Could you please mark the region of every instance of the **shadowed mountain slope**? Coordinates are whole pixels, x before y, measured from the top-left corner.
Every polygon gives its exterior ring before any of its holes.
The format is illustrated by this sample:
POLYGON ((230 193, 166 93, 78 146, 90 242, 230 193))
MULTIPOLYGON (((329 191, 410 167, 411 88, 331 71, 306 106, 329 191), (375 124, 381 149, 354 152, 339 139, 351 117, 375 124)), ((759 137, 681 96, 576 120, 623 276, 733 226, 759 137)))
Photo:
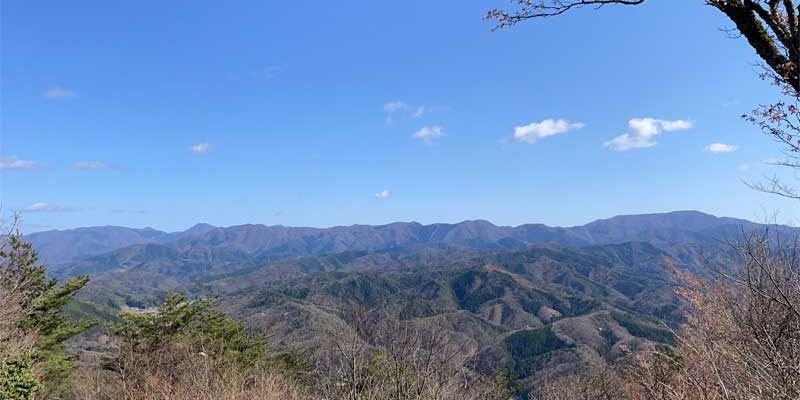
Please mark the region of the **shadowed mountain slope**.
POLYGON ((128 246, 146 243, 165 243, 181 238, 204 234, 216 227, 208 224, 200 223, 182 232, 169 233, 149 228, 140 229, 114 226, 87 227, 65 230, 58 230, 44 231, 25 235, 25 239, 33 244, 36 249, 41 260, 48 265, 60 264, 84 257, 105 253, 128 246))
POLYGON ((522 250, 532 245, 549 244, 578 247, 635 241, 646 242, 668 248, 689 244, 717 247, 721 241, 762 226, 748 221, 729 218, 720 218, 694 211, 680 211, 671 213, 613 217, 581 226, 567 228, 530 224, 515 227, 497 226, 486 221, 476 220, 452 224, 395 223, 376 226, 360 225, 319 228, 272 226, 251 224, 217 228, 206 225, 198 225, 185 232, 169 234, 151 230, 129 230, 107 227, 37 233, 29 237, 46 260, 64 260, 71 256, 73 261, 51 268, 52 272, 63 276, 142 266, 150 262, 149 255, 154 257, 152 261, 164 265, 164 254, 170 254, 170 265, 212 269, 222 263, 263 263, 299 256, 332 254, 350 251, 375 251, 388 249, 409 252, 425 247, 479 250, 522 250), (159 251, 141 243, 155 243, 166 248, 159 251))

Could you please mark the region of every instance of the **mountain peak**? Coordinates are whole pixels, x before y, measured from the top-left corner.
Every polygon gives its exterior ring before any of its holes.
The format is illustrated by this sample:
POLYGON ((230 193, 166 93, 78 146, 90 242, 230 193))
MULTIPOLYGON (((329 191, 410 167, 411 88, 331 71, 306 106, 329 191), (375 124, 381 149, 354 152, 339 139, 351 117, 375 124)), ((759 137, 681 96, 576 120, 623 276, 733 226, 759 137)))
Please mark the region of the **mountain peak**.
POLYGON ((497 227, 497 225, 496 225, 491 222, 487 220, 481 219, 475 219, 473 220, 465 220, 459 223, 455 224, 456 225, 476 226, 489 227, 497 227))
POLYGON ((618 215, 610 218, 597 220, 584 225, 589 226, 610 223, 640 223, 644 222, 655 223, 683 224, 690 223, 694 225, 699 223, 704 224, 712 223, 721 219, 713 215, 694 210, 681 210, 661 213, 638 214, 630 215, 618 215))
POLYGON ((198 223, 184 231, 180 233, 194 235, 203 234, 207 232, 217 228, 216 226, 206 223, 198 223))
POLYGON ((697 211, 688 210, 654 214, 624 215, 595 221, 585 225, 565 228, 554 228, 539 224, 530 224, 518 226, 498 226, 486 220, 468 220, 457 223, 441 223, 426 225, 417 223, 397 222, 385 225, 361 225, 314 228, 271 226, 248 224, 221 228, 205 223, 199 223, 182 232, 168 233, 146 229, 135 229, 116 227, 100 227, 38 233, 27 236, 45 261, 51 264, 63 263, 80 257, 105 253, 127 246, 145 243, 157 243, 184 248, 195 246, 195 254, 229 254, 237 258, 243 254, 263 256, 268 255, 270 259, 299 255, 315 255, 352 250, 376 250, 406 246, 420 246, 425 245, 483 249, 521 248, 533 244, 555 243, 572 246, 581 246, 640 241, 659 243, 677 243, 694 242, 740 228, 755 229, 759 224, 732 218, 718 217, 697 211))

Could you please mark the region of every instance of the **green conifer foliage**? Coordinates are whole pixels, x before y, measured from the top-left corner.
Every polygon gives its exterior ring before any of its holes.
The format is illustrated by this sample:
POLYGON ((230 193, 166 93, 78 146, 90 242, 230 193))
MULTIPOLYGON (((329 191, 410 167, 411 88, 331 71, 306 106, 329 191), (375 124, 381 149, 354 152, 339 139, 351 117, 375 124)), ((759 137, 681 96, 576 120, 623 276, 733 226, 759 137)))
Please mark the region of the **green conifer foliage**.
POLYGON ((24 241, 18 231, 5 237, 0 250, 0 295, 13 301, 19 310, 19 319, 15 322, 16 326, 7 328, 0 342, 12 342, 15 336, 26 335, 35 338, 27 354, 1 357, 0 374, 5 382, 0 382, 0 391, 9 391, 2 394, 1 398, 24 399, 31 398, 35 392, 37 398, 70 398, 70 378, 74 365, 75 357, 67 353, 64 347, 64 342, 94 325, 94 321, 71 322, 63 313, 64 307, 89 280, 86 276, 73 278, 60 285, 56 279, 46 277, 45 266, 39 263, 36 253, 30 244, 24 241))

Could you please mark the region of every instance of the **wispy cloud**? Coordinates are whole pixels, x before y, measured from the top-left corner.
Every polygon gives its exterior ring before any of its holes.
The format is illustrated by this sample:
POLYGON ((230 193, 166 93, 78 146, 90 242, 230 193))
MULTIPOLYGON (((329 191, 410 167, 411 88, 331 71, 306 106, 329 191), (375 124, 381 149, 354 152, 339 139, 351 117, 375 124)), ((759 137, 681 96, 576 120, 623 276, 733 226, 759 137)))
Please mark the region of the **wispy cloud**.
POLYGON ((575 123, 562 119, 545 119, 544 121, 531 123, 527 125, 515 127, 513 137, 515 141, 521 142, 534 143, 540 139, 578 129, 582 128, 586 125, 579 122, 575 123))
POLYGON ((72 169, 85 170, 103 170, 110 169, 108 165, 100 161, 79 161, 72 164, 72 169))
POLYGON ((713 143, 705 146, 705 151, 713 153, 728 153, 736 151, 738 148, 738 146, 734 145, 719 143, 713 143))
POLYGON ((209 152, 211 149, 211 145, 208 143, 199 143, 190 147, 191 152, 195 154, 203 154, 209 152))
POLYGON ((445 133, 442 127, 437 125, 432 126, 425 126, 413 134, 413 138, 422 140, 426 145, 430 145, 434 143, 436 139, 443 137, 445 133))
POLYGON ((384 110, 389 113, 397 112, 398 111, 408 109, 409 106, 405 103, 401 101, 397 100, 399 101, 391 101, 384 104, 384 110))
POLYGON ((22 160, 15 156, 9 156, 0 158, 0 169, 28 169, 26 170, 42 168, 45 166, 44 165, 33 161, 27 160, 22 160))
POLYGON ((78 96, 78 93, 76 91, 68 90, 58 87, 56 87, 45 91, 41 95, 42 98, 47 99, 60 99, 73 98, 78 96))
POLYGON ((682 120, 665 120, 650 118, 638 118, 629 120, 630 131, 604 143, 603 146, 612 150, 619 151, 625 151, 634 148, 644 148, 651 147, 656 145, 655 136, 659 135, 665 132, 690 129, 693 125, 692 121, 682 120))
POLYGON ((38 202, 30 205, 22 209, 23 212, 72 212, 80 210, 76 207, 65 205, 57 205, 44 202, 38 202))
POLYGON ((391 101, 384 104, 383 108, 387 115, 385 123, 390 126, 394 121, 394 117, 397 112, 408 110, 409 108, 408 104, 404 103, 403 101, 395 100, 396 101, 391 101))
POLYGON ((390 192, 387 188, 386 190, 381 191, 374 194, 374 197, 378 199, 386 199, 391 197, 392 195, 391 190, 390 192))
POLYGON ((387 115, 386 120, 386 125, 392 125, 397 119, 419 119, 434 112, 450 110, 450 107, 446 106, 414 105, 412 105, 400 100, 396 100, 384 103, 383 108, 387 115))

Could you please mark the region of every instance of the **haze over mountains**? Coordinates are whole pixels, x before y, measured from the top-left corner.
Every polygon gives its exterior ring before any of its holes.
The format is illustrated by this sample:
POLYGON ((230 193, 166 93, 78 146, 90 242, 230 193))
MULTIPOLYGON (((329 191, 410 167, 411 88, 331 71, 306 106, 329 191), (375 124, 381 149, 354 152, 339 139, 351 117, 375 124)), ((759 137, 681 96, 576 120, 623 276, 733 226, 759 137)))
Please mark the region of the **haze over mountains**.
POLYGON ((52 272, 61 271, 61 265, 92 256, 113 252, 107 257, 142 258, 149 252, 173 253, 198 262, 251 259, 267 261, 296 256, 329 254, 347 251, 371 251, 397 247, 440 246, 470 249, 522 249, 531 244, 555 244, 569 246, 584 246, 632 241, 640 241, 666 245, 693 242, 702 242, 734 236, 742 230, 749 230, 760 225, 749 221, 731 218, 721 218, 695 211, 676 211, 671 213, 618 216, 574 227, 551 227, 540 224, 526 224, 515 227, 497 226, 482 220, 474 220, 453 224, 438 224, 424 225, 414 222, 400 222, 384 225, 359 225, 318 228, 271 226, 249 224, 221 228, 205 224, 198 224, 183 232, 168 233, 149 228, 139 229, 109 226, 38 232, 27 236, 39 253, 41 259, 50 266, 52 272))

